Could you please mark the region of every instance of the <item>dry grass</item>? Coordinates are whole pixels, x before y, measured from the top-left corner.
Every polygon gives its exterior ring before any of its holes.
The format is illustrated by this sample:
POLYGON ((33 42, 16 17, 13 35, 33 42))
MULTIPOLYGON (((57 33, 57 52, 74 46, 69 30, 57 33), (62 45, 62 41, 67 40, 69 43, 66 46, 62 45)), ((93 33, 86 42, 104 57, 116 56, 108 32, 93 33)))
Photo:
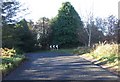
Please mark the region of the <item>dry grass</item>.
POLYGON ((16 55, 16 51, 13 49, 4 48, 0 48, 1 54, 0 56, 3 58, 9 58, 15 55, 16 55))
POLYGON ((95 63, 95 64, 99 64, 100 65, 104 68, 108 69, 108 70, 117 74, 118 75, 120 75, 120 68, 119 70, 120 62, 119 64, 120 58, 120 51, 119 53, 120 44, 112 43, 97 43, 99 44, 95 44, 93 48, 91 49, 90 53, 82 54, 84 55, 80 56, 91 61, 95 63))
POLYGON ((9 73, 12 69, 19 65, 20 61, 21 63, 24 58, 25 60, 25 56, 17 53, 15 49, 1 48, 0 49, 1 55, 0 53, 0 58, 2 61, 2 63, 0 63, 0 71, 1 71, 3 76, 4 76, 9 73))
POLYGON ((117 46, 120 46, 120 45, 113 43, 110 44, 106 43, 98 43, 100 44, 96 44, 95 47, 95 49, 94 47, 90 54, 92 54, 95 58, 99 59, 104 57, 105 58, 110 57, 114 57, 118 58, 119 53, 118 52, 119 47, 117 46))

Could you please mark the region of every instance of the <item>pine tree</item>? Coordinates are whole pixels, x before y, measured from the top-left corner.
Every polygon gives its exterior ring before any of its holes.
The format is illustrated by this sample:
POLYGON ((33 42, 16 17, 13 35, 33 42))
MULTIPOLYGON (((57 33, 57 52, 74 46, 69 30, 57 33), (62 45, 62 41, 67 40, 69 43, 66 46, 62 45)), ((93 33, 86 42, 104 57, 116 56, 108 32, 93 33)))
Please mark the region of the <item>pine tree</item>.
POLYGON ((81 28, 82 31, 83 27, 83 22, 82 22, 80 17, 74 8, 71 4, 70 2, 64 2, 66 3, 62 3, 62 7, 59 9, 58 14, 52 21, 51 23, 52 33, 52 44, 57 44, 61 46, 62 47, 66 47, 78 45, 79 43, 77 30, 81 28))
POLYGON ((19 43, 17 46, 19 49, 25 52, 30 52, 35 50, 35 45, 37 42, 36 35, 32 32, 33 31, 29 29, 28 22, 24 19, 20 21, 16 26, 16 31, 15 31, 17 35, 16 36, 16 38, 20 39, 16 42, 20 42, 19 43), (17 33, 18 33, 19 34, 17 34, 17 33))

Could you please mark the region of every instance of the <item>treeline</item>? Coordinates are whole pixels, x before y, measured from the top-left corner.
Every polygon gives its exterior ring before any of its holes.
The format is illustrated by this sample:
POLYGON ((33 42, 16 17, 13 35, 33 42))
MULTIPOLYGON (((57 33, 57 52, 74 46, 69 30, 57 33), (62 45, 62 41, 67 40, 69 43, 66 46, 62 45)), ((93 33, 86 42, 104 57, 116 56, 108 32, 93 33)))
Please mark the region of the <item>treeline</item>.
POLYGON ((88 18, 87 22, 83 21, 77 12, 71 4, 70 2, 66 2, 62 4, 62 7, 58 10, 58 14, 54 18, 50 19, 46 17, 42 17, 35 23, 31 21, 27 21, 23 18, 22 17, 18 17, 17 15, 18 11, 24 11, 27 9, 19 10, 20 4, 15 0, 11 0, 7 2, 5 0, 3 3, 2 12, 2 16, 3 22, 2 20, 3 25, 2 30, 2 47, 13 48, 13 47, 21 50, 25 52, 28 52, 36 50, 49 49, 49 45, 59 45, 59 48, 69 48, 81 46, 93 46, 91 45, 100 41, 106 41, 110 42, 112 41, 117 42, 118 38, 118 29, 120 28, 118 25, 118 21, 116 17, 112 15, 104 19, 100 18, 92 18, 94 17, 90 15, 88 18), (17 20, 16 16, 17 17, 19 18, 17 20))
POLYGON ((20 14, 19 16, 19 13, 26 12, 27 9, 22 9, 21 7, 21 3, 17 2, 19 1, 13 0, 3 0, 2 7, 2 47, 5 48, 13 48, 21 51, 28 52, 36 50, 37 46, 36 43, 37 45, 36 33, 32 30, 29 22, 28 22, 24 19, 24 15, 22 13, 22 17, 20 14))
POLYGON ((17 48, 23 51, 27 52, 35 50, 35 49, 38 47, 34 45, 37 43, 36 37, 36 33, 30 29, 30 27, 28 25, 27 21, 24 19, 19 22, 15 24, 8 24, 3 26, 2 31, 3 32, 2 35, 2 47, 11 48, 17 48))
POLYGON ((45 17, 39 19, 37 23, 33 25, 35 30, 36 30, 37 35, 40 37, 39 40, 42 46, 43 44, 44 46, 44 48, 51 44, 58 44, 60 48, 68 48, 80 46, 91 46, 96 43, 100 42, 104 42, 105 41, 109 43, 111 42, 115 42, 118 43, 119 36, 118 32, 120 27, 118 25, 118 20, 115 16, 111 15, 103 19, 104 18, 97 17, 95 18, 91 15, 90 14, 87 18, 87 21, 83 21, 74 8, 69 2, 64 2, 66 3, 63 3, 61 8, 58 11, 58 15, 51 19, 49 19, 45 17))

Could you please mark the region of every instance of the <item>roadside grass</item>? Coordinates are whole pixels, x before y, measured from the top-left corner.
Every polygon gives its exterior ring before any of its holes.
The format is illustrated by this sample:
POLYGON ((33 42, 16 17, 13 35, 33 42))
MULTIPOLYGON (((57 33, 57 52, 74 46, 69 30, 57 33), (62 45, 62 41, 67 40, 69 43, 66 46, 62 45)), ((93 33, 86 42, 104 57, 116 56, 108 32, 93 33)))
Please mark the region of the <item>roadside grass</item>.
POLYGON ((92 50, 88 47, 79 47, 73 50, 73 54, 82 55, 86 53, 90 53, 90 50, 92 50))
POLYGON ((3 61, 0 63, 0 70, 2 73, 3 78, 5 76, 12 70, 18 66, 19 66, 19 65, 25 58, 25 56, 17 53, 15 49, 11 49, 5 48, 4 49, 2 48, 0 49, 1 51, 0 59, 3 61))
POLYGON ((41 53, 50 52, 63 53, 74 54, 74 50, 77 48, 63 48, 65 49, 61 48, 63 49, 53 49, 43 50, 39 50, 35 52, 29 52, 32 53, 41 53))
POLYGON ((120 75, 120 71, 119 67, 120 65, 119 60, 120 62, 120 55, 119 57, 120 53, 118 51, 120 47, 120 43, 119 45, 115 43, 97 43, 99 44, 95 44, 94 47, 90 48, 86 47, 81 47, 69 49, 65 49, 51 50, 45 51, 48 52, 53 52, 62 53, 75 54, 79 55, 79 56, 84 58, 90 61, 95 64, 99 65, 104 68, 105 68, 114 73, 118 75, 120 75))
POLYGON ((74 48, 70 48, 72 49, 61 49, 55 50, 57 49, 51 50, 50 50, 47 52, 52 52, 63 53, 69 54, 73 54, 74 50, 74 48))
POLYGON ((112 43, 97 43, 99 44, 95 44, 94 48, 86 50, 88 49, 85 48, 85 52, 84 49, 83 50, 81 53, 81 49, 77 50, 77 53, 82 57, 93 62, 95 64, 102 66, 102 67, 107 69, 112 72, 113 72, 118 75, 120 75, 120 68, 119 70, 120 62, 119 64, 120 58, 120 53, 119 52, 120 44, 112 43), (83 53, 84 51, 85 53, 83 53), (82 53, 84 54, 81 54, 82 53))

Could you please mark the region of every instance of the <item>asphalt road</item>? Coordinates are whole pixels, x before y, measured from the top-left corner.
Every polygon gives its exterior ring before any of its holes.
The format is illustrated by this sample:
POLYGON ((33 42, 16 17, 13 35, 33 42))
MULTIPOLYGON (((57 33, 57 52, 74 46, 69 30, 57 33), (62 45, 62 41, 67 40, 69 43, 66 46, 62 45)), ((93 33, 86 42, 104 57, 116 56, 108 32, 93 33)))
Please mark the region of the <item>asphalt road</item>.
POLYGON ((63 54, 50 52, 47 52, 43 53, 32 53, 25 55, 27 56, 29 60, 26 61, 20 66, 3 79, 4 80, 114 80, 118 79, 118 77, 110 72, 96 65, 95 65, 88 61, 75 55, 69 54, 63 54))

